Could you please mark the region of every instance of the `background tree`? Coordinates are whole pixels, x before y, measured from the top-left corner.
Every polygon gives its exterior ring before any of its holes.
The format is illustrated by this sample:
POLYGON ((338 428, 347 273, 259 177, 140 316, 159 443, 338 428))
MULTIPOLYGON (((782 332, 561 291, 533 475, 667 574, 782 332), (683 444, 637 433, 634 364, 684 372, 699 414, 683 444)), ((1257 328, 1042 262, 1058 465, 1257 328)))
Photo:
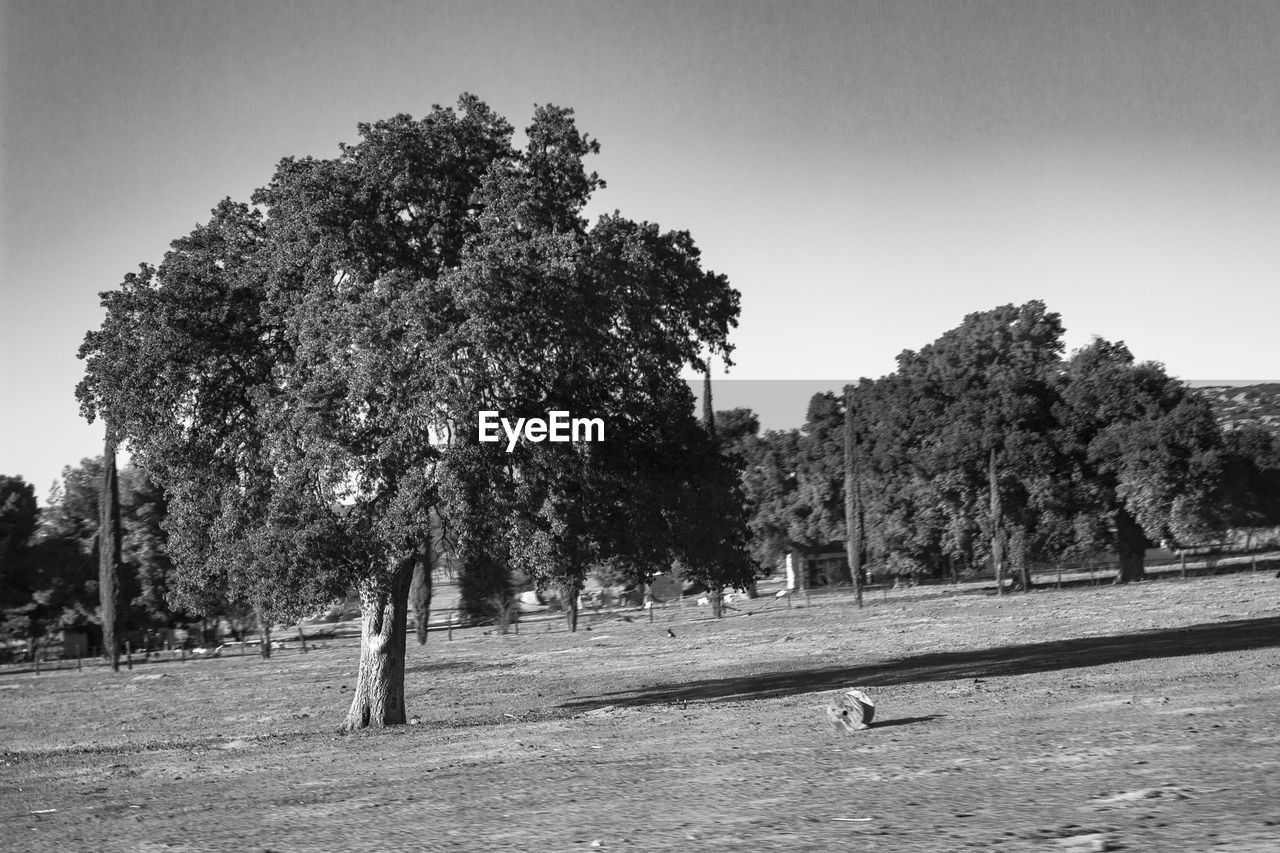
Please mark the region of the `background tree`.
POLYGON ((947 513, 944 502, 948 492, 964 491, 956 488, 958 478, 954 472, 932 470, 928 430, 914 408, 917 403, 911 381, 894 374, 878 380, 863 379, 851 392, 854 418, 853 426, 858 448, 860 501, 862 508, 864 554, 876 571, 888 575, 912 575, 925 570, 937 570, 948 552, 971 553, 973 528, 968 518, 956 512, 947 513))
POLYGON ((9 569, 15 560, 22 558, 36 529, 39 515, 33 487, 20 477, 0 476, 0 578, 7 578, 9 569))
POLYGON ((1238 428, 1224 431, 1224 450, 1221 482, 1222 486, 1221 505, 1226 508, 1227 521, 1234 527, 1251 528, 1280 525, 1280 435, 1258 424, 1247 424, 1238 428))
POLYGON ((34 604, 30 572, 32 539, 37 527, 39 515, 33 487, 20 477, 2 476, 0 480, 0 636, 26 640, 31 633, 34 604))
POLYGON ((415 620, 416 637, 420 645, 425 645, 427 641, 433 586, 433 573, 435 565, 434 535, 420 544, 420 550, 415 561, 409 594, 415 620))
MULTIPOLYGON (((980 528, 994 558, 999 550, 1008 550, 1023 584, 1028 584, 1028 560, 1038 521, 1040 497, 1050 494, 1043 482, 1053 472, 1052 417, 1052 382, 1061 356, 1063 328, 1059 316, 1048 311, 1042 302, 1032 301, 1020 306, 1009 305, 968 315, 962 323, 919 351, 900 354, 898 375, 911 388, 914 430, 922 432, 919 445, 935 485, 941 486, 942 503, 951 529, 980 528)), ((1001 582, 1002 561, 996 558, 997 583, 1001 582)))
MULTIPOLYGON (((800 442, 801 458, 797 468, 798 486, 796 511, 789 531, 792 541, 803 546, 819 548, 846 540, 845 471, 845 422, 843 401, 832 392, 816 394, 811 400, 800 442)), ((853 582, 847 562, 828 580, 837 585, 849 585, 853 582)))
POLYGON ((751 408, 736 408, 727 410, 717 410, 714 415, 717 433, 723 452, 735 458, 742 458, 746 444, 759 437, 760 431, 759 418, 751 408))
MULTIPOLYGON (((36 514, 34 496, 17 502, 8 497, 7 503, 21 510, 17 535, 26 537, 0 576, 4 594, 2 609, 22 617, 8 626, 10 636, 35 639, 62 628, 88 632, 92 645, 101 646, 101 615, 98 595, 104 459, 96 456, 65 468, 51 495, 49 505, 36 514)), ((118 622, 123 632, 169 631, 192 623, 194 615, 173 608, 167 598, 174 569, 167 553, 166 502, 162 491, 137 467, 129 464, 120 473, 121 562, 118 568, 118 622)), ((205 612, 215 619, 223 614, 215 605, 205 612)), ((8 489, 23 495, 30 487, 14 489, 11 482, 8 489)))
POLYGON ((720 451, 737 477, 737 486, 742 507, 738 522, 743 526, 740 531, 753 577, 746 586, 746 593, 751 599, 757 596, 757 580, 770 572, 774 566, 768 564, 762 565, 755 552, 750 524, 753 510, 746 480, 750 453, 749 446, 759 441, 760 424, 757 415, 747 407, 715 412, 716 434, 720 451))
MULTIPOLYGON (((64 467, 60 481, 55 484, 47 506, 41 512, 41 523, 31 556, 32 581, 30 590, 39 607, 40 625, 38 633, 43 634, 62 629, 84 630, 103 655, 110 657, 110 650, 104 642, 101 603, 98 589, 101 571, 99 533, 102 516, 102 495, 104 468, 102 456, 82 459, 79 465, 64 467)), ((136 590, 136 578, 122 566, 116 575, 120 595, 131 596, 136 590)), ((131 615, 126 609, 117 623, 123 629, 133 628, 131 615)))
MULTIPOLYGON (((120 473, 119 484, 122 513, 122 560, 128 574, 136 579, 136 593, 129 602, 135 623, 167 632, 189 625, 195 618, 194 614, 173 605, 171 589, 175 581, 175 569, 168 549, 168 534, 164 526, 168 515, 168 501, 162 489, 136 465, 129 464, 120 473)), ((218 616, 216 609, 207 615, 218 616)))
POLYGON ((1109 543, 1119 557, 1121 583, 1144 577, 1145 550, 1163 539, 1176 543, 1196 542, 1224 525, 1226 520, 1215 508, 1213 497, 1220 487, 1222 471, 1222 439, 1208 402, 1165 373, 1161 365, 1151 362, 1137 363, 1122 342, 1113 343, 1099 338, 1072 356, 1062 377, 1057 418, 1060 428, 1059 443, 1070 455, 1079 504, 1076 527, 1081 538, 1109 543))
POLYGON ((800 431, 771 431, 741 445, 744 462, 741 475, 749 534, 748 545, 752 559, 761 569, 771 571, 777 568, 793 544, 791 532, 799 511, 799 499, 800 431))
POLYGON ((52 487, 48 503, 40 512, 41 533, 44 537, 64 539, 74 542, 79 549, 87 554, 93 550, 98 533, 101 516, 100 506, 103 459, 99 456, 83 458, 77 465, 63 467, 59 480, 52 487))
POLYGON ((495 624, 505 631, 507 618, 515 606, 515 586, 506 530, 514 512, 513 490, 514 482, 497 445, 484 445, 464 434, 455 441, 440 467, 442 510, 447 513, 454 543, 454 552, 459 564, 459 607, 464 617, 476 624, 495 624))
POLYGON ((7 478, 4 487, 5 524, 11 533, 0 576, 0 618, 5 636, 28 641, 29 646, 63 628, 82 629, 100 638, 98 598, 98 558, 97 545, 101 459, 85 459, 80 466, 65 468, 60 482, 55 485, 49 505, 37 512, 33 490, 18 478, 7 478))
POLYGON ((689 435, 687 443, 678 452, 686 461, 677 470, 681 472, 680 497, 676 505, 672 535, 681 576, 686 580, 702 584, 709 590, 714 616, 722 615, 725 592, 729 589, 749 590, 755 581, 756 568, 748 549, 747 513, 738 472, 729 458, 722 454, 714 435, 704 430, 689 435))

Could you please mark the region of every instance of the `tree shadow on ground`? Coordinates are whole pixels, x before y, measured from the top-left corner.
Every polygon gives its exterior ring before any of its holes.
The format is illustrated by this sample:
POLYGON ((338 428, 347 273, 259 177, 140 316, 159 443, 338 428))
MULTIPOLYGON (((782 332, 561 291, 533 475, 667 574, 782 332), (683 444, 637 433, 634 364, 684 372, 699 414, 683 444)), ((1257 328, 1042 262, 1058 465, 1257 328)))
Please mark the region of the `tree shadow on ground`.
MULTIPOLYGON (((1280 646, 1280 616, 1202 624, 1127 634, 1054 641, 952 652, 931 653, 848 667, 799 668, 771 673, 748 673, 606 693, 562 704, 562 709, 580 711, 605 706, 640 706, 684 702, 740 701, 784 697, 856 685, 860 688, 1022 675, 1082 667, 1280 646)), ((750 664, 739 664, 732 668, 746 669, 750 664)))
POLYGON ((933 714, 921 716, 897 718, 871 722, 868 726, 869 729, 890 727, 915 724, 915 723, 926 722, 939 718, 941 715, 933 714))

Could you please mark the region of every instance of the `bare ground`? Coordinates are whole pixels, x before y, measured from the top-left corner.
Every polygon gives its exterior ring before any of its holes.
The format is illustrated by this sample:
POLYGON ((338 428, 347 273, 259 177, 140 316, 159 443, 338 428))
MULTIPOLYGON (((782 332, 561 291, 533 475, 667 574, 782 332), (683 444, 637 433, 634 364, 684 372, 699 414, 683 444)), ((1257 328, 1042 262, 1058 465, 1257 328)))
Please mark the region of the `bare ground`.
POLYGON ((486 636, 475 630, 410 649, 407 700, 417 725, 351 736, 337 735, 357 661, 355 644, 340 640, 308 654, 145 665, 117 675, 102 669, 0 676, 0 848, 7 850, 254 851, 443 850, 473 851, 984 850, 1279 851, 1280 842, 1280 582, 1269 572, 995 596, 975 594, 871 602, 860 612, 845 595, 788 610, 764 599, 721 621, 609 620, 573 635, 526 625, 519 636, 486 636), (877 700, 876 725, 853 735, 836 735, 823 711, 836 689, 861 687, 877 700))

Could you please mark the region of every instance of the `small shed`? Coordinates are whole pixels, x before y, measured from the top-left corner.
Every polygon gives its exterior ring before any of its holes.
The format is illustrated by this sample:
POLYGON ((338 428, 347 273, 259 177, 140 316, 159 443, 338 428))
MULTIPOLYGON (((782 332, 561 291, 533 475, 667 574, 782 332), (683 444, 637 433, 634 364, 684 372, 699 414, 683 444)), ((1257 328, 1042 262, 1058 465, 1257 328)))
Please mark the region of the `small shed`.
MULTIPOLYGON (((819 546, 794 546, 787 551, 784 560, 788 590, 804 589, 831 585, 848 573, 847 553, 844 544, 839 541, 819 546)), ((866 579, 865 568, 862 578, 866 579)))
POLYGON ((73 658, 90 657, 92 648, 101 644, 99 638, 95 644, 95 638, 87 627, 67 628, 62 631, 62 657, 67 658, 73 658))

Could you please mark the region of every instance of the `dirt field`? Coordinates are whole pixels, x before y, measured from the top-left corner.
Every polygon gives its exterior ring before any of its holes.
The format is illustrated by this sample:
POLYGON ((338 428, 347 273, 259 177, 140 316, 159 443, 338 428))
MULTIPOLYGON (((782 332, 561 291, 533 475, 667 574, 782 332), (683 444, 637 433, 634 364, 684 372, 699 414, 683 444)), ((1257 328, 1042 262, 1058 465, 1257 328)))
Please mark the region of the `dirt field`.
POLYGON ((101 669, 0 676, 0 848, 7 850, 535 851, 988 850, 1279 851, 1280 832, 1280 582, 1272 571, 996 597, 978 593, 870 601, 861 612, 843 595, 788 610, 766 600, 744 606, 774 609, 715 621, 608 620, 572 636, 526 624, 518 636, 486 636, 474 630, 409 649, 408 700, 417 725, 353 736, 337 736, 356 664, 356 646, 345 639, 309 653, 145 665, 115 675, 101 669), (834 733, 823 710, 836 689, 862 687, 877 701, 876 726, 848 736, 834 733))

